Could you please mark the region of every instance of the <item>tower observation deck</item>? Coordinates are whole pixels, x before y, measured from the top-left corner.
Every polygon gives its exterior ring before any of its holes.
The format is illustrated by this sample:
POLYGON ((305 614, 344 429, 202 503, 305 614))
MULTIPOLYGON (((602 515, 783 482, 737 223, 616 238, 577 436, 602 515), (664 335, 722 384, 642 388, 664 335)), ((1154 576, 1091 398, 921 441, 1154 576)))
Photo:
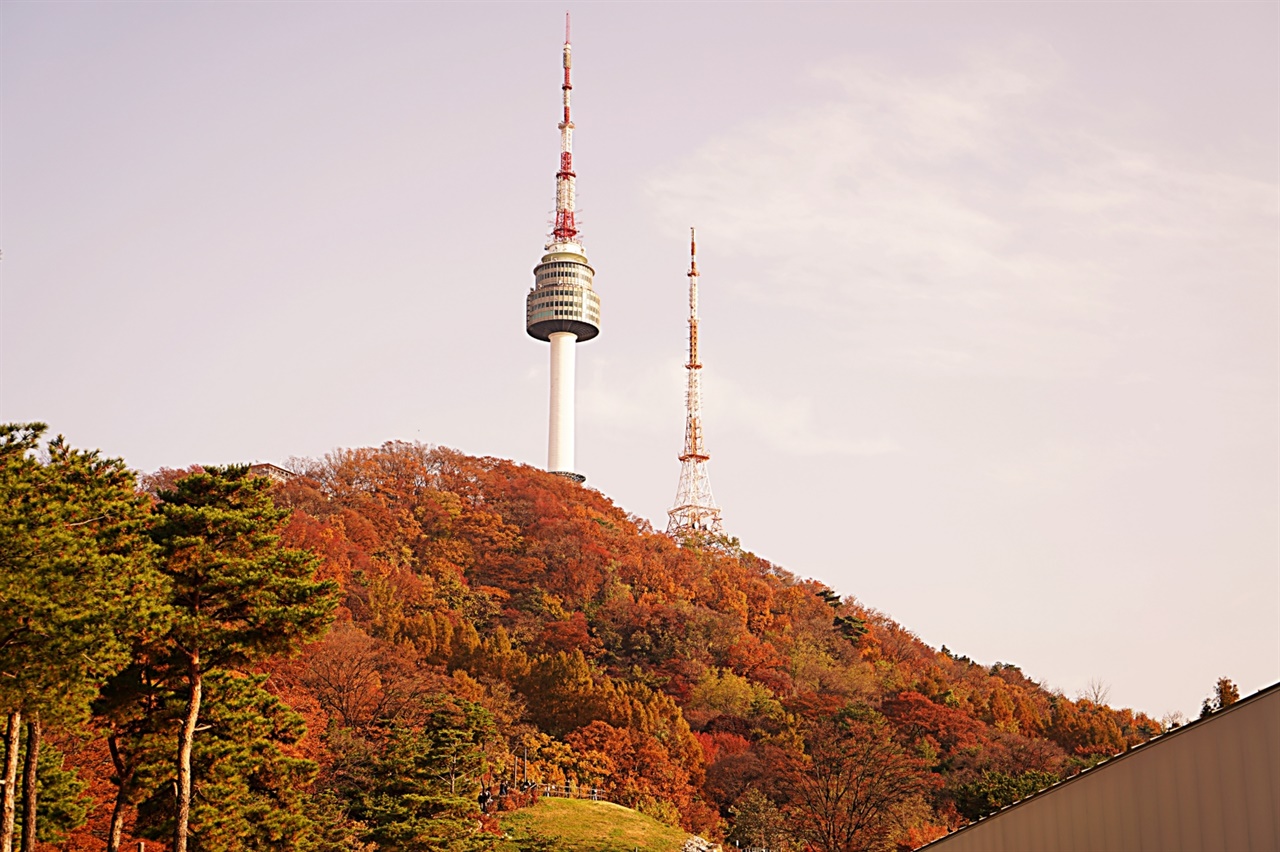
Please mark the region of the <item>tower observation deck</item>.
POLYGON ((593 288, 594 269, 590 265, 578 237, 575 206, 576 178, 572 160, 571 79, 571 53, 568 14, 563 52, 563 117, 559 125, 561 140, 560 166, 556 176, 556 201, 555 224, 541 260, 534 268, 535 281, 526 298, 526 330, 531 337, 551 343, 548 470, 579 482, 586 478, 574 470, 574 429, 575 347, 577 342, 590 340, 599 334, 600 300, 593 288))

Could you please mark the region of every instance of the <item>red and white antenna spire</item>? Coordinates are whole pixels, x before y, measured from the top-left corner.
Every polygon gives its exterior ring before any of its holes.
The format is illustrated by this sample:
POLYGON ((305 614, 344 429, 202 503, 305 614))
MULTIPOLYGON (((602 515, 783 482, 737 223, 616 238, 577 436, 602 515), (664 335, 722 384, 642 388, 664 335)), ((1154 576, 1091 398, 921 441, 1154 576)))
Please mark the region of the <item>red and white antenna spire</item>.
POLYGON ((559 126, 561 133, 560 169, 557 173, 557 185, 555 223, 553 230, 553 241, 557 243, 576 242, 578 233, 575 218, 575 176, 572 160, 572 134, 574 126, 571 119, 571 69, 570 16, 566 11, 565 40, 563 51, 563 118, 559 126))
POLYGON ((687 371, 685 441, 683 451, 679 457, 682 465, 675 505, 669 510, 668 534, 678 538, 707 535, 718 536, 724 534, 720 511, 712 494, 707 466, 709 458, 703 445, 701 414, 700 372, 702 368, 698 352, 698 286, 699 274, 696 261, 696 234, 691 227, 689 286, 689 337, 687 371))

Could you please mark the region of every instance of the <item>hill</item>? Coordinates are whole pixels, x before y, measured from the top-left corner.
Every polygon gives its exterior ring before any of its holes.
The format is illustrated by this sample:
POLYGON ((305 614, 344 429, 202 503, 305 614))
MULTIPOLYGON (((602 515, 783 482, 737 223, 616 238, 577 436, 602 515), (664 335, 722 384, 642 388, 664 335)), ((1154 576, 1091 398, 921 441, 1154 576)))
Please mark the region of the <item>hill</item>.
MULTIPOLYGON (((503 829, 517 839, 544 838, 550 842, 550 848, 566 852, 680 852, 688 834, 637 812, 612 803, 558 798, 544 798, 533 807, 510 812, 500 820, 503 829)), ((512 848, 519 848, 519 843, 511 843, 512 848)))
MULTIPOLYGON (((675 543, 594 490, 529 467, 417 444, 391 443, 293 463, 301 475, 272 487, 271 498, 288 512, 282 542, 316 554, 318 578, 335 583, 340 601, 332 628, 298 655, 210 671, 209 706, 222 708, 196 740, 196 791, 234 790, 236 798, 194 814, 193 836, 220 834, 219 849, 483 849, 499 842, 499 824, 476 809, 476 793, 505 779, 600 787, 613 802, 682 831, 782 849, 908 848, 1154 735, 1159 726, 1145 715, 1047 691, 1012 663, 984 663, 925 645, 910 631, 863 602, 755 556, 731 538, 675 543), (273 814, 269 838, 255 819, 231 819, 241 813, 273 814)), ((61 740, 98 802, 88 824, 74 834, 70 848, 101 848, 119 776, 104 745, 90 738, 61 740)), ((157 756, 123 805, 133 836, 166 837, 172 765, 157 756)), ((135 729, 140 754, 164 755, 173 735, 178 698, 160 691, 135 729)), ((144 484, 161 498, 184 471, 161 471, 144 484)), ((95 730, 109 732, 115 716, 98 715, 95 730)), ((523 801, 513 794, 499 804, 514 809, 523 801)))

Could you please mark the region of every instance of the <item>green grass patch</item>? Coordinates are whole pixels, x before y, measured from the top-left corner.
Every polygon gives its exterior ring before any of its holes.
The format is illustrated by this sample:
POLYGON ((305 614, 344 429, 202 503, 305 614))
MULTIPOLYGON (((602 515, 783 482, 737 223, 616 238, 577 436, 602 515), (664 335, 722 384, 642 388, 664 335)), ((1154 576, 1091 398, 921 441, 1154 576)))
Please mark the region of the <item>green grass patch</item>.
POLYGON ((504 844, 504 852, 514 852, 522 848, 535 849, 537 845, 528 842, 531 837, 547 841, 545 849, 563 852, 678 852, 689 835, 682 830, 668 826, 635 811, 612 803, 547 797, 540 800, 533 807, 501 814, 500 823, 513 840, 504 844))

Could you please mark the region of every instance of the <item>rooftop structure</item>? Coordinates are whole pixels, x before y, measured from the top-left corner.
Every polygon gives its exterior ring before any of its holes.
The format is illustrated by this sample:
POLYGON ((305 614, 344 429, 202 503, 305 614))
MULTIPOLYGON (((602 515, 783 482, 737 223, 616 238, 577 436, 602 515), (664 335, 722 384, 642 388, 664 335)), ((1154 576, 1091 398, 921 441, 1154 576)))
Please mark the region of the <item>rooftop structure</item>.
POLYGON ((686 398, 686 418, 684 448, 679 457, 682 464, 680 478, 674 506, 669 511, 668 534, 678 538, 706 534, 719 536, 724 534, 720 511, 712 494, 707 466, 709 456, 704 448, 702 435, 700 376, 702 368, 698 352, 698 286, 699 274, 696 261, 696 232, 691 228, 691 264, 689 272, 689 333, 686 398))
POLYGON ((574 471, 575 371, 575 347, 577 342, 593 339, 599 333, 600 301, 592 286, 594 273, 579 239, 575 213, 575 175, 572 158, 571 81, 571 55, 569 18, 567 13, 563 53, 563 117, 559 125, 561 141, 559 168, 556 177, 556 203, 553 229, 540 262, 534 267, 535 285, 529 291, 526 302, 526 330, 531 337, 551 343, 548 461, 547 470, 582 483, 586 477, 574 471))
POLYGON ((254 476, 264 477, 270 479, 275 482, 281 483, 289 481, 297 477, 295 472, 271 463, 254 463, 249 466, 249 473, 254 476))

